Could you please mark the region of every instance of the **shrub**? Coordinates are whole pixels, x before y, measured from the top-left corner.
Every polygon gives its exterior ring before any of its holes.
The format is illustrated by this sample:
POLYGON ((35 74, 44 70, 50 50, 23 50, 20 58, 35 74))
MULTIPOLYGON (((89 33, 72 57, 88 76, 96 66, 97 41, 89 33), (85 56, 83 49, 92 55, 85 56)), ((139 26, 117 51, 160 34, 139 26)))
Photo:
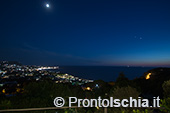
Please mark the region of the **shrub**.
POLYGON ((166 81, 165 81, 162 86, 163 87, 164 95, 165 98, 170 97, 170 80, 166 81))

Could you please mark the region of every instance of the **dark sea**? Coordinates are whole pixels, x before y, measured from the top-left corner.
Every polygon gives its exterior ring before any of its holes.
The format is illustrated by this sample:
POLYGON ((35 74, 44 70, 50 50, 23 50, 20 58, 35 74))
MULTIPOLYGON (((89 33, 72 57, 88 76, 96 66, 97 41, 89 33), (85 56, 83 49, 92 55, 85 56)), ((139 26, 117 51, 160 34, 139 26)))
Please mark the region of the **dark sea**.
POLYGON ((69 74, 82 78, 86 79, 99 80, 103 80, 107 82, 111 81, 115 81, 118 76, 120 72, 123 72, 128 79, 132 79, 142 76, 143 74, 149 70, 155 68, 153 67, 123 67, 107 66, 60 66, 59 70, 61 73, 65 73, 69 74))

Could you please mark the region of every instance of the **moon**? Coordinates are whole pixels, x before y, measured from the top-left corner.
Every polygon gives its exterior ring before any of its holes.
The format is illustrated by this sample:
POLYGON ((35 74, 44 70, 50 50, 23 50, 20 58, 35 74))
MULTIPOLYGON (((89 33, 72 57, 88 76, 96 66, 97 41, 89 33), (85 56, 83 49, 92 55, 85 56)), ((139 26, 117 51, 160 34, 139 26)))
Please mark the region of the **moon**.
POLYGON ((46 7, 49 8, 51 6, 48 4, 46 4, 46 7))

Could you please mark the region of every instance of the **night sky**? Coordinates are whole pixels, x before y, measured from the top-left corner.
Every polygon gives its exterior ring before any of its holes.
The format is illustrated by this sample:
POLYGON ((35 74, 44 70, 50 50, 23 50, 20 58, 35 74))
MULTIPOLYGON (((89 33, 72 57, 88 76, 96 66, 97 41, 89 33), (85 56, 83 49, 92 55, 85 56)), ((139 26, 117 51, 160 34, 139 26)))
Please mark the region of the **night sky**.
POLYGON ((107 66, 170 66, 170 0, 45 0, 0 0, 0 15, 0 60, 17 61, 21 62, 23 64, 34 65, 84 65, 107 66), (45 6, 49 3, 49 7, 45 6))

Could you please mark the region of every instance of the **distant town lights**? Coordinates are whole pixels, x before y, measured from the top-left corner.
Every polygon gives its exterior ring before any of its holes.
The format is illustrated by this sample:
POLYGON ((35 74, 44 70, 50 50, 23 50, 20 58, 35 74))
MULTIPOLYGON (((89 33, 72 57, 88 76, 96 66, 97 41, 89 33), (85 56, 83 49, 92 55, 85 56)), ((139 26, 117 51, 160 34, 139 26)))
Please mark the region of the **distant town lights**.
POLYGON ((89 87, 87 87, 86 90, 91 90, 91 88, 89 87))
POLYGON ((97 84, 94 86, 98 88, 100 86, 97 84))

